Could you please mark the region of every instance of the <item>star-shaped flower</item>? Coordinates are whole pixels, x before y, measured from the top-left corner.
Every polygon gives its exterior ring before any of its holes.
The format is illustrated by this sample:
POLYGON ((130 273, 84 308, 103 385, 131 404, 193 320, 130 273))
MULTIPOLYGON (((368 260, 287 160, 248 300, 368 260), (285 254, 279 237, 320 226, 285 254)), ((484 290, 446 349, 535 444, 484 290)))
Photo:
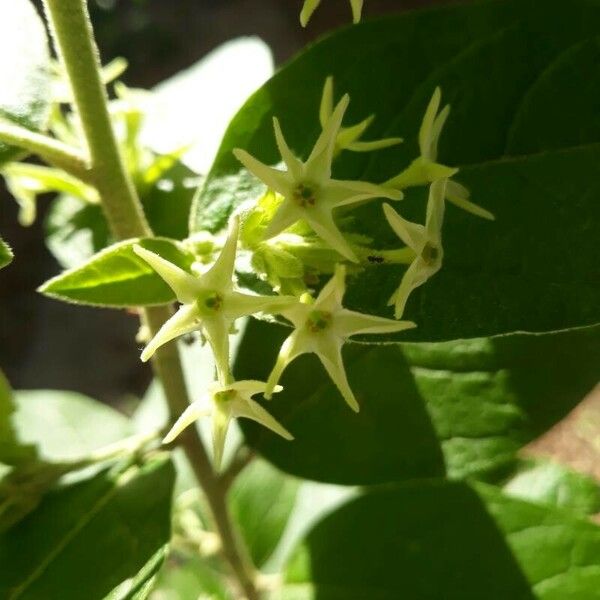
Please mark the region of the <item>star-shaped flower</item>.
MULTIPOLYGON (((187 427, 196 420, 208 416, 212 416, 212 431, 214 460, 216 469, 220 469, 229 424, 233 418, 247 418, 255 421, 288 440, 292 440, 293 436, 273 417, 262 406, 251 398, 258 393, 264 393, 266 386, 264 382, 249 380, 244 380, 225 385, 215 382, 210 386, 203 397, 189 405, 176 422, 163 440, 164 445, 170 443, 187 427)), ((282 387, 276 386, 275 392, 281 391, 282 387)))
POLYGON ((441 92, 440 88, 436 87, 423 118, 418 137, 420 152, 420 156, 416 159, 400 174, 388 181, 385 185, 401 189, 408 187, 428 184, 438 179, 447 179, 446 192, 446 199, 457 206, 477 216, 491 220, 495 218, 492 213, 470 201, 470 193, 468 189, 449 178, 456 174, 459 170, 438 163, 438 145, 442 130, 450 112, 450 106, 446 105, 440 112, 441 92))
POLYGON ((274 237, 298 221, 303 220, 312 228, 319 237, 350 261, 358 262, 356 256, 335 223, 333 216, 333 209, 350 205, 364 200, 382 197, 396 200, 402 197, 401 192, 366 182, 337 180, 331 178, 331 168, 336 139, 350 98, 346 95, 340 101, 325 125, 307 161, 303 162, 296 157, 290 149, 285 140, 278 121, 274 118, 275 135, 278 147, 287 170, 282 171, 264 164, 242 149, 235 149, 234 154, 246 168, 273 190, 284 197, 265 233, 266 238, 274 237))
MULTIPOLYGON (((386 138, 380 140, 366 141, 361 141, 360 138, 374 120, 374 114, 355 125, 348 127, 341 127, 337 135, 334 151, 334 157, 344 150, 359 152, 367 152, 396 145, 401 143, 403 139, 398 137, 386 138)), ((333 113, 333 98, 334 94, 333 81, 333 77, 329 76, 326 80, 324 85, 320 107, 319 116, 322 127, 324 127, 333 113)))
POLYGON ((359 406, 347 380, 342 358, 342 347, 349 337, 358 334, 370 334, 398 332, 416 326, 412 322, 392 320, 345 309, 341 304, 345 291, 345 266, 338 265, 334 275, 324 287, 314 302, 306 303, 299 300, 295 306, 280 311, 296 328, 285 341, 282 346, 275 365, 268 379, 265 397, 269 399, 287 365, 300 355, 306 353, 315 353, 350 407, 358 412, 359 406))
MULTIPOLYGON (((312 15, 321 3, 321 0, 305 0, 300 16, 300 21, 303 27, 306 27, 312 15)), ((353 22, 356 23, 360 22, 364 0, 350 0, 353 17, 353 22)))
POLYGON ((199 329, 209 342, 212 348, 220 382, 229 380, 229 333, 235 320, 239 318, 260 312, 275 313, 295 302, 296 298, 283 296, 265 296, 245 294, 236 290, 233 280, 239 225, 237 216, 231 220, 229 235, 218 258, 210 269, 200 276, 190 274, 154 253, 138 245, 134 246, 135 253, 149 264, 172 289, 181 305, 178 311, 161 328, 152 340, 148 343, 141 356, 143 361, 147 361, 159 347, 177 337, 199 329))
POLYGON ((399 286, 389 300, 388 305, 395 305, 395 316, 398 320, 402 316, 408 298, 412 291, 423 284, 441 268, 443 259, 442 236, 442 231, 445 203, 446 179, 441 179, 431 183, 427 208, 426 225, 415 224, 403 218, 388 204, 383 205, 384 212, 390 226, 405 244, 415 252, 415 258, 406 271, 399 286))

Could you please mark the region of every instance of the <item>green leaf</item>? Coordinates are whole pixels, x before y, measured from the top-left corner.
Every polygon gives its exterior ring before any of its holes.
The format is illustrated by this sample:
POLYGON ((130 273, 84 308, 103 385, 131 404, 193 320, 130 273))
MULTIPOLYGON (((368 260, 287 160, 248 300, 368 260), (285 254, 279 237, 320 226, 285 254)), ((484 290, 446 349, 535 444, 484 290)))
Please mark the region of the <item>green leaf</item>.
POLYGON ((36 445, 41 459, 48 462, 58 462, 79 460, 84 458, 94 451, 132 435, 133 428, 128 419, 117 411, 99 402, 74 392, 47 390, 15 392, 16 412, 13 419, 18 438, 23 442, 36 445))
POLYGON ((170 535, 170 508, 174 473, 169 459, 161 458, 140 467, 132 467, 121 473, 103 472, 90 479, 54 490, 45 497, 36 511, 0 537, 0 561, 3 567, 0 573, 0 597, 10 600, 35 600, 57 598, 64 600, 101 600, 123 580, 135 576, 155 553, 168 542, 170 535))
POLYGON ((395 600, 400 597, 415 600, 508 600, 594 600, 600 598, 600 567, 598 563, 600 544, 600 528, 590 522, 577 519, 566 512, 509 498, 492 486, 434 481, 399 486, 369 493, 351 502, 323 520, 310 533, 289 566, 282 598, 286 600, 395 600))
POLYGON ((134 576, 123 582, 108 595, 104 600, 146 600, 154 588, 157 578, 158 573, 167 558, 169 546, 165 545, 153 555, 143 568, 134 576))
MULTIPOLYGON (((1 0, 0 5, 0 56, 4 57, 0 64, 0 118, 10 120, 28 128, 36 130, 42 129, 46 126, 49 113, 49 101, 51 97, 49 69, 50 58, 45 27, 32 4, 27 0, 1 0)), ((0 142, 0 165, 18 155, 21 151, 0 142)))
POLYGON ((0 236, 0 269, 6 266, 11 263, 14 257, 13 253, 11 249, 6 243, 0 236))
MULTIPOLYGON (((403 136, 406 143, 373 154, 343 153, 334 166, 334 176, 343 179, 363 179, 379 183, 400 172, 417 156, 417 129, 436 84, 453 108, 441 140, 440 161, 462 167, 457 179, 469 186, 474 200, 497 215, 496 222, 486 222, 449 205, 444 230, 445 266, 438 274, 411 296, 405 315, 419 327, 402 335, 402 340, 439 341, 524 331, 544 332, 598 323, 600 308, 595 245, 600 233, 600 185, 594 175, 600 156, 600 116, 598 104, 600 44, 596 36, 600 26, 600 6, 597 2, 548 0, 542 9, 532 0, 510 0, 451 6, 386 18, 337 32, 307 49, 254 94, 232 121, 192 214, 192 230, 221 229, 232 210, 245 200, 255 199, 263 187, 243 170, 230 151, 239 146, 270 165, 279 161, 270 117, 278 115, 290 145, 300 156, 306 157, 319 132, 318 107, 325 77, 333 74, 338 96, 347 91, 352 99, 346 124, 356 123, 374 112, 376 119, 369 132, 373 138, 403 136), (572 85, 584 73, 586 85, 572 85)), ((367 267, 363 273, 349 279, 348 304, 353 308, 389 316, 388 299, 399 283, 404 267, 384 264, 367 267)), ((353 221, 348 230, 370 236, 382 249, 397 247, 399 243, 383 217, 380 204, 376 202, 343 214, 353 221)), ((425 190, 410 190, 397 207, 408 219, 423 221, 425 190)))
POLYGON ((600 512, 600 485, 595 479, 571 470, 551 461, 528 461, 504 484, 503 489, 506 494, 526 500, 567 509, 582 517, 595 514, 600 512))
POLYGON ((13 420, 16 407, 12 391, 3 373, 0 370, 0 464, 13 465, 31 461, 35 458, 37 454, 34 447, 23 443, 23 441, 16 430, 13 420))
POLYGON ((206 173, 216 154, 220 140, 231 118, 249 95, 273 74, 273 59, 267 45, 260 38, 244 37, 226 42, 189 68, 169 78, 153 88, 154 102, 142 134, 143 141, 159 153, 171 152, 173 148, 190 146, 183 158, 184 163, 197 173, 206 173))
POLYGON ((231 513, 239 528, 249 550, 254 565, 258 567, 263 566, 276 549, 294 507, 300 485, 299 481, 286 476, 264 461, 255 460, 237 477, 230 492, 229 498, 231 513))
MULTIPOLYGON (((242 423, 248 442, 274 465, 296 476, 336 483, 369 484, 446 475, 453 478, 492 476, 513 466, 517 450, 565 416, 597 382, 600 357, 600 327, 550 334, 518 335, 432 344, 347 345, 343 354, 350 383, 362 408, 358 415, 350 411, 314 355, 300 356, 285 370, 281 383, 285 389, 264 406, 296 437, 290 443, 251 423, 242 423)), ((240 345, 234 369, 236 378, 265 380, 274 362, 277 351, 290 329, 252 320, 240 345)))
POLYGON ((181 244, 169 239, 153 238, 151 239, 135 239, 115 244, 97 254, 84 264, 61 274, 45 283, 39 291, 47 295, 64 301, 110 307, 130 307, 165 304, 175 300, 175 295, 169 287, 146 262, 137 256, 133 250, 133 245, 138 244, 158 254, 167 260, 188 271, 194 261, 193 255, 187 252, 181 244))

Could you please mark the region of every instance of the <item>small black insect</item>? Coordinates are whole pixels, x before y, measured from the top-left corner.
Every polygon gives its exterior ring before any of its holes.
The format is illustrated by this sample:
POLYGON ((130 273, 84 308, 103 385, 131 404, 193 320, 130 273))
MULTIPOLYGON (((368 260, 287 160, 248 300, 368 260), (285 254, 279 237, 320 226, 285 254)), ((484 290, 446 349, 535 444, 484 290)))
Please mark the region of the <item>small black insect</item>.
POLYGON ((367 260, 371 263, 376 264, 380 264, 384 262, 384 258, 380 256, 373 255, 369 255, 367 258, 367 260))

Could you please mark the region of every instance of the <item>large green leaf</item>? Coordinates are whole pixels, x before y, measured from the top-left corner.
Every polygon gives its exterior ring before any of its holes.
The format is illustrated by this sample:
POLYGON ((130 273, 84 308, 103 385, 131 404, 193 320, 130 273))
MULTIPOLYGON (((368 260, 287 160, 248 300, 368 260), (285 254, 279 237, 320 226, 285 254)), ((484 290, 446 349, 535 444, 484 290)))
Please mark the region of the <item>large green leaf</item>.
MULTIPOLYGON (((50 88, 49 62, 50 58, 45 27, 29 0, 0 0, 0 56, 4 57, 0 64, 0 118, 10 120, 31 129, 42 129, 46 124, 49 112, 50 88)), ((16 156, 19 151, 0 142, 0 165, 16 156)))
MULTIPOLYGON (((309 48, 255 93, 232 121, 194 210, 192 229, 220 229, 233 208, 261 191, 230 153, 240 146, 267 163, 279 162, 270 118, 277 114, 293 150, 306 157, 319 130, 317 109, 325 76, 334 75, 338 93, 350 92, 349 124, 376 112, 377 118, 370 131, 374 139, 390 135, 403 135, 406 144, 371 154, 343 153, 334 166, 334 176, 380 182, 401 171, 417 154, 417 129, 434 86, 440 85, 453 108, 440 144, 441 161, 462 166, 458 179, 470 187, 475 201, 496 213, 496 222, 484 222, 449 205, 444 233, 445 267, 432 280, 412 295, 405 315, 418 323, 418 329, 402 334, 404 340, 435 341, 522 331, 542 332, 598 323, 600 313, 596 240, 600 235, 600 189, 595 172, 600 154, 600 114, 598 104, 600 45, 596 37, 600 27, 600 3, 594 0, 546 1, 543 7, 531 0, 507 0, 446 7, 379 20, 338 32, 309 48), (573 85, 573 78, 585 80, 585 85, 573 85)), ((402 276, 402 266, 374 265, 349 281, 348 303, 355 308, 390 315, 386 302, 402 276)), ((399 245, 376 202, 348 213, 356 218, 350 228, 372 237, 379 248, 399 245)), ((425 190, 410 191, 404 201, 395 205, 408 218, 423 221, 425 190)))
POLYGON ((260 568, 270 558, 278 544, 294 507, 300 483, 299 481, 283 474, 266 462, 257 460, 245 469, 235 481, 229 495, 231 513, 237 524, 246 543, 254 564, 260 568))
POLYGON ((158 254, 167 260, 189 271, 194 259, 193 255, 185 250, 183 246, 172 240, 158 238, 130 240, 112 245, 94 256, 84 264, 67 271, 45 283, 39 291, 47 295, 64 301, 110 307, 121 307, 165 304, 175 300, 175 295, 171 289, 146 262, 135 254, 133 246, 138 244, 158 254))
MULTIPOLYGON (((553 334, 527 334, 433 344, 348 345, 343 352, 350 383, 361 406, 359 415, 350 411, 314 355, 306 355, 295 360, 285 372, 281 381, 285 389, 265 406, 295 435, 295 441, 288 442, 251 423, 243 424, 248 442, 278 467, 298 476, 330 482, 353 484, 369 484, 446 475, 455 478, 490 475, 511 465, 519 448, 539 435, 569 412, 597 382, 600 359, 600 328, 596 327, 553 334)), ((263 379, 267 377, 281 343, 290 330, 283 327, 252 320, 236 355, 235 374, 240 379, 263 379)))
POLYGON ((14 257, 13 253, 11 249, 1 237, 0 240, 0 269, 11 263, 14 257))
POLYGON ((73 392, 49 390, 32 390, 15 392, 15 402, 17 409, 14 416, 14 426, 20 441, 36 445, 40 456, 46 462, 73 461, 83 459, 97 449, 119 441, 133 434, 133 427, 127 418, 114 409, 88 397, 73 392))
POLYGON ((579 520, 566 512, 510 498, 490 486, 437 481, 400 486, 365 494, 324 519, 308 536, 289 567, 282 599, 287 600, 396 600, 401 597, 416 600, 534 600, 594 600, 600 598, 600 528, 587 521, 579 520))
POLYGON ((173 469, 169 459, 161 458, 140 467, 132 467, 120 473, 103 472, 90 479, 54 490, 45 497, 38 508, 16 526, 0 537, 0 597, 10 600, 35 600, 57 598, 65 600, 102 599, 123 580, 135 576, 159 548, 169 541, 171 496, 174 477, 173 469))
POLYGON ((30 445, 24 443, 13 423, 14 414, 17 408, 12 391, 3 373, 0 370, 0 464, 11 465, 19 464, 23 462, 27 462, 35 458, 37 454, 35 448, 30 445))

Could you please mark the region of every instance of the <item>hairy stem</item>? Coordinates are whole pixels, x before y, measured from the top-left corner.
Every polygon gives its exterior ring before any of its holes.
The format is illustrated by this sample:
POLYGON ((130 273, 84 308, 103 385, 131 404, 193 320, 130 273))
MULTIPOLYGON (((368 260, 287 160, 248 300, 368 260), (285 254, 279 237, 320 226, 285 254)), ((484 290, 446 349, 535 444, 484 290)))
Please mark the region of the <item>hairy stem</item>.
POLYGON ((31 131, 23 127, 6 120, 0 119, 0 141, 35 154, 51 165, 61 169, 85 182, 90 181, 90 171, 86 158, 79 150, 49 136, 31 131))
MULTIPOLYGON (((85 0, 43 0, 59 56, 62 60, 71 84, 75 106, 80 118, 91 161, 91 173, 94 184, 99 193, 104 212, 113 233, 119 239, 152 235, 133 184, 123 162, 109 116, 106 91, 101 78, 100 64, 85 0)), ((195 428, 190 427, 181 436, 182 445, 208 500, 221 541, 223 554, 231 566, 240 590, 248 600, 256 600, 260 597, 254 583, 254 574, 243 545, 235 530, 227 508, 225 491, 213 469, 205 448, 195 428)), ((161 347, 154 355, 153 367, 163 386, 172 420, 188 406, 189 399, 177 346, 173 343, 161 347)), ((166 306, 144 309, 142 317, 154 335, 171 314, 171 309, 166 306)))

